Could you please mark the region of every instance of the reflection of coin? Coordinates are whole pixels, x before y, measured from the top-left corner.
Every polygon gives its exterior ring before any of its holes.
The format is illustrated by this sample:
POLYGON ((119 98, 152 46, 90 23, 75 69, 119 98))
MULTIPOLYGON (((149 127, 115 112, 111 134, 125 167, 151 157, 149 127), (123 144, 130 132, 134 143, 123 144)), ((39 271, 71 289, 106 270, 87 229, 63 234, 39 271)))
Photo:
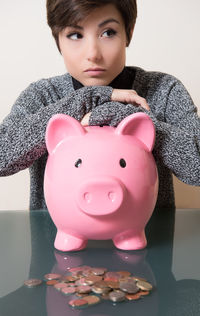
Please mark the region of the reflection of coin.
POLYGON ((125 293, 119 290, 114 290, 116 291, 111 291, 113 292, 109 293, 109 297, 111 301, 116 302, 120 302, 124 300, 125 300, 125 293))
POLYGON ((144 291, 148 291, 152 290, 152 286, 149 282, 145 281, 144 281, 138 280, 140 281, 136 281, 138 282, 136 283, 139 288, 144 291))
POLYGON ((88 302, 84 299, 77 299, 69 301, 69 305, 73 307, 78 307, 76 308, 84 307, 88 305, 88 302))
POLYGON ((56 284, 60 282, 57 280, 50 280, 45 283, 50 286, 54 286, 56 284))
POLYGON ((89 305, 93 305, 96 304, 100 302, 100 298, 94 295, 87 295, 89 296, 85 296, 84 299, 85 300, 87 301, 89 305))
POLYGON ((24 285, 30 288, 33 287, 40 285, 42 282, 40 279, 28 279, 30 280, 25 280, 24 283, 24 285))
POLYGON ((46 280, 51 280, 58 279, 62 276, 59 274, 49 273, 51 274, 45 274, 44 277, 46 280))

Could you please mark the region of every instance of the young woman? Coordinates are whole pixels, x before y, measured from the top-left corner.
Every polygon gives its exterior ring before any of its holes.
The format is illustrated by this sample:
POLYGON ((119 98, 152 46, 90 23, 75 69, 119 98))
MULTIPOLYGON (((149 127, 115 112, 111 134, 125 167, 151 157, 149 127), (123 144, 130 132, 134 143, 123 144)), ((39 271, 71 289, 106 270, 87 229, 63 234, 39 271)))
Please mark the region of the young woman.
POLYGON ((174 208, 174 197, 172 172, 182 181, 196 186, 200 185, 200 119, 197 114, 197 110, 187 91, 180 81, 170 75, 158 72, 149 72, 137 67, 126 67, 126 48, 130 42, 133 32, 137 14, 136 0, 47 0, 47 19, 59 50, 63 57, 68 73, 48 79, 43 79, 31 84, 18 98, 9 114, 0 125, 0 176, 7 176, 26 168, 30 167, 31 186, 30 209, 46 208, 43 192, 43 178, 47 155, 44 138, 46 126, 51 116, 57 113, 62 113, 70 115, 82 122, 83 125, 109 125, 116 126, 124 117, 137 112, 146 112, 152 119, 156 128, 156 142, 153 154, 157 164, 160 182, 157 208, 174 208))

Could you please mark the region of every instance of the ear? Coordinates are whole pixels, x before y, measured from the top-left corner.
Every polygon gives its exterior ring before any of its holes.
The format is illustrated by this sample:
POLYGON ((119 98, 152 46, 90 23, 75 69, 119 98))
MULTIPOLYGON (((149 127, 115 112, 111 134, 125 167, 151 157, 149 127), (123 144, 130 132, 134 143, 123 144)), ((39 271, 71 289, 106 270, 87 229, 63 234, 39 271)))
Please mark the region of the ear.
POLYGON ((72 117, 69 116, 64 114, 57 114, 53 116, 52 116, 47 125, 45 138, 47 149, 49 153, 53 153, 52 152, 58 144, 69 136, 79 135, 83 135, 87 132, 86 131, 78 121, 72 117))
POLYGON ((126 47, 128 47, 130 45, 133 35, 135 24, 130 31, 130 38, 129 43, 127 39, 126 47))
POLYGON ((137 113, 131 115, 127 117, 123 120, 120 123, 117 127, 115 131, 118 135, 128 135, 133 136, 140 140, 145 146, 147 151, 152 152, 155 141, 155 128, 153 123, 151 119, 147 114, 141 113, 137 113))

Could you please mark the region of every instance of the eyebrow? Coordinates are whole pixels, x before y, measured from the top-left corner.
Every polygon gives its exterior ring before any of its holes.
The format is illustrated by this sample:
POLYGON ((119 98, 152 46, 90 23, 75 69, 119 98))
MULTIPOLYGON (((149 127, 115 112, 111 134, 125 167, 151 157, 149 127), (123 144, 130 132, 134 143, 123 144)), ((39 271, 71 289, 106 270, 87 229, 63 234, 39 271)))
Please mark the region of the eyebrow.
MULTIPOLYGON (((99 28, 104 26, 105 25, 109 23, 114 22, 118 24, 120 24, 120 22, 113 18, 109 18, 111 19, 108 19, 102 22, 98 25, 99 28)), ((67 25, 68 27, 72 27, 80 30, 83 30, 83 27, 82 26, 70 24, 71 25, 67 25)))

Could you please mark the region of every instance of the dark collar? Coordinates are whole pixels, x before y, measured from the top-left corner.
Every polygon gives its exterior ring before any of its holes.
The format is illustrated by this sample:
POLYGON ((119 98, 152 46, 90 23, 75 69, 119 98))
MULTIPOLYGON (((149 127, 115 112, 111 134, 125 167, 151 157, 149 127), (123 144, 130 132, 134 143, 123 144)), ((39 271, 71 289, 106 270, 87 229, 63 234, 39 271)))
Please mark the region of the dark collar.
MULTIPOLYGON (((112 88, 121 89, 130 89, 132 88, 135 76, 135 71, 132 70, 132 71, 127 67, 125 67, 121 73, 107 86, 111 86, 112 88)), ((83 86, 81 83, 74 78, 72 76, 73 85, 75 90, 82 88, 83 86)))

